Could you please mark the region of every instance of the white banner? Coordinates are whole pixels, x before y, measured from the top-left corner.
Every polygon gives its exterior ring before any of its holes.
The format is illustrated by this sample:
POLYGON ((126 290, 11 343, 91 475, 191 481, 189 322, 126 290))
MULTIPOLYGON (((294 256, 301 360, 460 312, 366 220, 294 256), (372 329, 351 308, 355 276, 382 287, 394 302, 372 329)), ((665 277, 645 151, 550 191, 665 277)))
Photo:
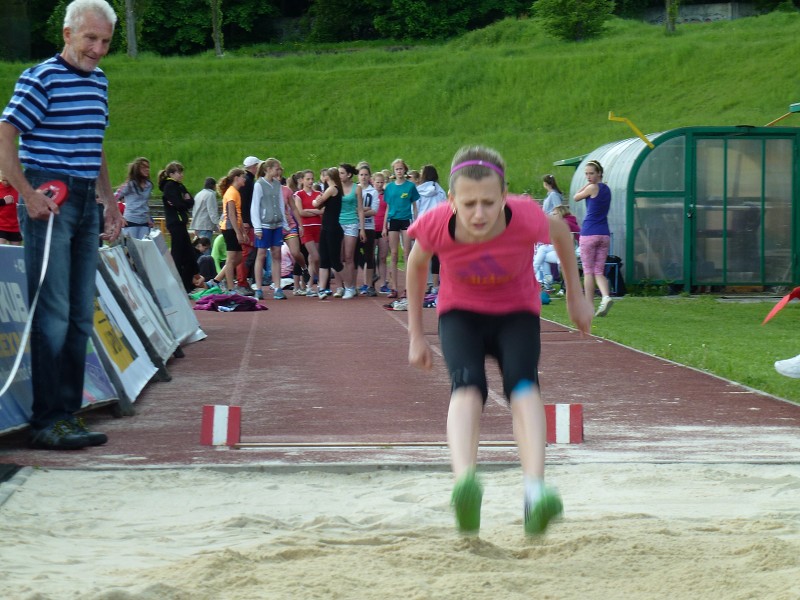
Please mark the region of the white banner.
POLYGON ((100 357, 91 337, 87 345, 86 362, 82 408, 96 405, 100 405, 119 400, 119 395, 104 368, 102 359, 100 357))
POLYGON ((146 286, 152 293, 174 337, 182 344, 198 341, 206 337, 199 324, 182 284, 170 275, 170 269, 164 257, 153 240, 149 239, 138 240, 130 237, 125 237, 125 245, 133 261, 136 270, 146 286))
MULTIPOLYGON (((10 375, 18 353, 28 317, 28 301, 26 272, 22 246, 0 245, 0 322, 0 390, 4 385, 10 375)), ((33 398, 31 376, 31 366, 30 349, 29 344, 23 351, 21 362, 10 387, 0 398, 0 432, 11 431, 26 426, 30 417, 33 398)))
POLYGON ((129 313, 131 320, 135 320, 135 326, 140 328, 145 339, 145 347, 150 346, 157 355, 153 357, 155 365, 159 366, 158 358, 164 365, 178 347, 178 342, 172 334, 160 310, 139 277, 133 272, 123 246, 119 246, 100 248, 98 269, 110 290, 129 313))
POLYGON ((125 312, 122 308, 99 272, 95 275, 98 294, 95 304, 93 339, 96 349, 102 356, 106 370, 119 385, 129 401, 134 402, 144 387, 159 370, 149 356, 146 348, 129 322, 125 312))
POLYGON ((182 280, 173 259, 169 248, 164 237, 159 229, 151 229, 150 233, 148 237, 155 243, 166 263, 173 277, 180 287, 182 289, 184 289, 182 280))
MULTIPOLYGON (((16 358, 25 324, 29 317, 26 270, 23 247, 2 245, 0 249, 0 263, 4 267, 0 272, 0 388, 8 377, 16 358)), ((32 412, 32 396, 30 343, 25 349, 13 383, 6 394, 0 397, 0 433, 16 430, 27 426, 32 412)), ((90 338, 87 347, 82 408, 109 403, 118 400, 118 393, 108 376, 90 338)))

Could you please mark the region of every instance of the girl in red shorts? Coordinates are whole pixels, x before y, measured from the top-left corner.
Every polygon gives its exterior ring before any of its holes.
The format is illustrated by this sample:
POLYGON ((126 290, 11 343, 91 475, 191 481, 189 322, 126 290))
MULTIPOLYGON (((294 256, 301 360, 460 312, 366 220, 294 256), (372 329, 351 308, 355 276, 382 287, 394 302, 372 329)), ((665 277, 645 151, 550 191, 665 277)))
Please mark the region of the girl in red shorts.
POLYGON ((314 188, 314 172, 310 170, 302 171, 301 188, 294 196, 296 212, 301 218, 303 223, 303 233, 300 240, 308 252, 308 269, 311 278, 308 287, 307 296, 316 297, 318 292, 313 284, 317 280, 319 271, 319 252, 318 247, 321 231, 323 209, 313 207, 313 201, 322 194, 314 188))

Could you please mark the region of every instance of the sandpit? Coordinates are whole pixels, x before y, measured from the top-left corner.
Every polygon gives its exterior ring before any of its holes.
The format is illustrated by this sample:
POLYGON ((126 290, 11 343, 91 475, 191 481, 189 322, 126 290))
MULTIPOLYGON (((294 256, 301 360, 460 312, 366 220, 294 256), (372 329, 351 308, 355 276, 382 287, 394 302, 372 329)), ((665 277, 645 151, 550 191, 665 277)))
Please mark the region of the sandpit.
POLYGON ((522 526, 520 473, 511 467, 482 470, 485 489, 482 529, 477 539, 457 535, 449 505, 451 477, 446 468, 412 469, 357 467, 290 469, 35 470, 0 509, 0 575, 5 600, 126 600, 352 599, 609 599, 797 599, 800 595, 800 472, 797 465, 751 464, 588 464, 550 466, 547 479, 562 492, 566 516, 539 539, 525 538, 522 526))

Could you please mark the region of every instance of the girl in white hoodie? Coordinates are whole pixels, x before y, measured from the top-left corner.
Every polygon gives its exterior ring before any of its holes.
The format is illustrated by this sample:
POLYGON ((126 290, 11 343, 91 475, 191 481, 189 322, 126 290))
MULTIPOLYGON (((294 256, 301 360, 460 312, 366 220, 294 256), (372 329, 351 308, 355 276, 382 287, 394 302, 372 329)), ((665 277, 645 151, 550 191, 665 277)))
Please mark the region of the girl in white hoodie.
MULTIPOLYGON (((438 173, 433 165, 425 165, 421 171, 421 182, 417 187, 420 197, 418 204, 419 216, 441 204, 446 201, 447 195, 443 188, 438 184, 438 173)), ((429 281, 431 287, 430 292, 433 294, 438 294, 439 280, 439 262, 438 257, 434 255, 431 261, 431 275, 429 281)))

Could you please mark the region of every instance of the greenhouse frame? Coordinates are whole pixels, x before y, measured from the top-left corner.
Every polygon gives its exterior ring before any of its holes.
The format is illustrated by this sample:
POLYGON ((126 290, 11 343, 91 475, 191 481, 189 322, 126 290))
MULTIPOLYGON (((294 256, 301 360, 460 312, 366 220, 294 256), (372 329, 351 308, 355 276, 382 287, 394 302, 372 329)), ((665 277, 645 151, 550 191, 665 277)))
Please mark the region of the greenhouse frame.
POLYGON ((690 290, 697 286, 784 286, 798 283, 798 208, 800 204, 800 127, 686 127, 610 143, 578 158, 559 161, 555 165, 577 167, 570 184, 570 203, 580 220, 585 214, 585 202, 574 203, 571 198, 585 184, 584 165, 589 160, 598 160, 604 169, 604 181, 610 188, 612 195, 609 223, 612 233, 612 253, 622 258, 624 279, 631 283, 666 283, 690 290))

